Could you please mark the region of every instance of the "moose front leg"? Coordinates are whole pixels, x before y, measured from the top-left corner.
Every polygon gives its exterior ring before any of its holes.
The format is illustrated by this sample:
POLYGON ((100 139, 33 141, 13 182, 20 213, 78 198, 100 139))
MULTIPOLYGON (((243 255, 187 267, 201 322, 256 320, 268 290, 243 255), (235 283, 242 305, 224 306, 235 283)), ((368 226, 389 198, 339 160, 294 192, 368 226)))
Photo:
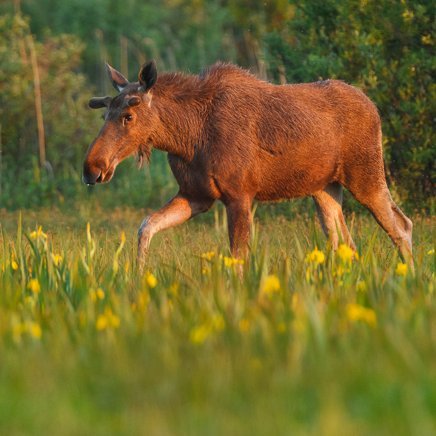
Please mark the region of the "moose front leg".
POLYGON ((233 257, 244 259, 248 256, 249 246, 250 231, 252 220, 251 208, 252 204, 252 200, 243 200, 233 201, 227 204, 226 207, 228 222, 228 227, 231 253, 233 257))
POLYGON ((159 210, 153 213, 144 219, 138 231, 138 255, 137 260, 140 271, 142 271, 144 266, 146 257, 152 237, 158 232, 183 223, 198 214, 206 211, 213 205, 213 200, 196 200, 190 199, 180 194, 178 194, 164 206, 159 210))

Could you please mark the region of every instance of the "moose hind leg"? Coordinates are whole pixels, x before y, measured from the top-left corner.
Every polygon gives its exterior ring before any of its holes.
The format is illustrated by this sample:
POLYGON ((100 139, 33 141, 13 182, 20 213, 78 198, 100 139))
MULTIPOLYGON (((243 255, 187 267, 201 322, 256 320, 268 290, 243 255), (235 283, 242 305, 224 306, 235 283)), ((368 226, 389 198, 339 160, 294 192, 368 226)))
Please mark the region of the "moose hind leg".
POLYGON ((338 248, 339 241, 342 241, 355 250, 355 245, 353 240, 346 225, 342 210, 342 186, 338 183, 330 183, 324 190, 314 193, 313 197, 321 224, 324 232, 330 240, 334 251, 338 248))
POLYGON ((398 248, 403 259, 409 260, 413 266, 412 250, 412 232, 413 226, 412 222, 400 209, 394 202, 391 197, 390 193, 386 184, 384 182, 384 186, 371 192, 352 192, 356 199, 370 210, 378 223, 386 232, 398 248))
POLYGON ((138 255, 137 257, 139 269, 142 271, 152 237, 158 232, 181 224, 198 214, 207 211, 213 205, 213 200, 193 200, 179 194, 171 200, 159 210, 153 213, 143 220, 138 232, 138 255))

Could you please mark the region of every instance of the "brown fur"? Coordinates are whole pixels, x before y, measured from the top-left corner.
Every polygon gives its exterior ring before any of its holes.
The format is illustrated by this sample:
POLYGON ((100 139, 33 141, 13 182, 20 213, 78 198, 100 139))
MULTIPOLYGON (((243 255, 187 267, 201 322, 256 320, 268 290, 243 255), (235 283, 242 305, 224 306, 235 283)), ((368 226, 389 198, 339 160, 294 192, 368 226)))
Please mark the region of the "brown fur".
MULTIPOLYGON (((84 180, 89 183, 109 181, 118 162, 133 154, 148 157, 152 147, 166 151, 172 171, 180 187, 179 193, 167 206, 144 221, 139 233, 139 256, 142 260, 154 232, 180 223, 201 212, 208 210, 215 200, 221 200, 227 207, 231 247, 233 256, 245 256, 248 244, 253 200, 272 201, 313 195, 323 228, 335 247, 340 239, 355 248, 342 213, 342 186, 346 187, 356 199, 368 208, 399 248, 404 257, 412 254, 412 223, 393 202, 386 184, 382 152, 381 122, 376 107, 361 91, 340 81, 332 80, 313 83, 277 86, 260 80, 246 71, 232 65, 218 63, 199 75, 161 74, 154 85, 152 65, 143 66, 139 82, 126 84, 119 95, 101 105, 108 106, 102 130, 88 151, 84 166, 84 180), (131 107, 128 102, 132 96, 139 96, 142 102, 131 107), (123 123, 122 117, 128 113, 132 121, 123 123), (144 92, 148 78, 154 86, 144 92)), ((120 76, 111 74, 111 79, 116 83, 120 76)))

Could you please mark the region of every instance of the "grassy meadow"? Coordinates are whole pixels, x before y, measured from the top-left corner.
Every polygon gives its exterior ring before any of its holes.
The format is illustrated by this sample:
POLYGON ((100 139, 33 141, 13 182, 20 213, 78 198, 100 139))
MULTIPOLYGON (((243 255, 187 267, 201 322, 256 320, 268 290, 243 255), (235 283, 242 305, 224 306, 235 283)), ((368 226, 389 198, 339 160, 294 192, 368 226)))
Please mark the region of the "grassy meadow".
POLYGON ((158 234, 153 240, 146 270, 141 276, 135 267, 136 231, 145 214, 132 209, 110 211, 84 205, 68 214, 49 209, 36 212, 0 212, 0 433, 10 435, 35 434, 78 435, 288 435, 292 434, 335 435, 428 435, 436 433, 436 303, 434 293, 434 220, 414 215, 415 275, 401 262, 389 239, 370 216, 360 214, 347 218, 358 249, 358 258, 344 245, 335 255, 329 250, 318 224, 307 214, 290 219, 263 211, 255 222, 251 257, 242 281, 238 277, 239 261, 229 257, 225 217, 221 208, 180 227, 158 234))

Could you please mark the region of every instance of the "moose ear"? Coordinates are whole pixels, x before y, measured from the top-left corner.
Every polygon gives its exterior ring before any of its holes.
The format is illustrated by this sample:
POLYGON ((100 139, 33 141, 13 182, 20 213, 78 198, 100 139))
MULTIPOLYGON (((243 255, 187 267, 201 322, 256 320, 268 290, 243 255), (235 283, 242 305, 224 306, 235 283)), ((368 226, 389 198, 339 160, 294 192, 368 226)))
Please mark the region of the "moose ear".
POLYGON ((107 63, 106 64, 106 69, 110 80, 117 91, 120 92, 127 86, 129 82, 128 81, 122 74, 113 68, 107 63))
POLYGON ((88 104, 90 108, 95 109, 106 107, 108 107, 109 106, 112 99, 111 98, 111 97, 106 96, 108 97, 94 97, 89 100, 88 104))
POLYGON ((156 65, 154 60, 144 64, 141 68, 139 74, 139 82, 141 86, 141 91, 145 92, 149 91, 155 83, 157 79, 157 70, 156 65))
POLYGON ((139 105, 141 102, 141 98, 137 96, 133 96, 127 101, 127 105, 130 107, 133 107, 139 105))

